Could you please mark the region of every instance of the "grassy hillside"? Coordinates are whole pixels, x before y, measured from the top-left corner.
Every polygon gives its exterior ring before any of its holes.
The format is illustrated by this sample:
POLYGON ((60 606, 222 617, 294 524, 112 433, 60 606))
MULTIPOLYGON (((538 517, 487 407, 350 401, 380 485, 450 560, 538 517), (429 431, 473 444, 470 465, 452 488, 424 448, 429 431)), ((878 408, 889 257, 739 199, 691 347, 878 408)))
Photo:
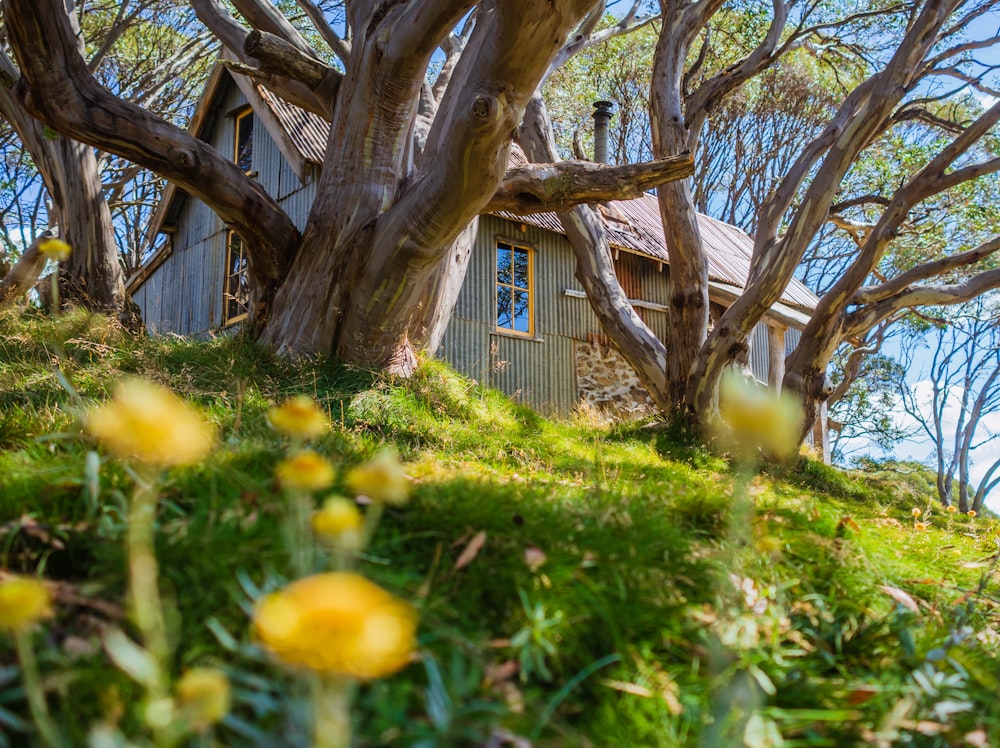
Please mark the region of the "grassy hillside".
MULTIPOLYGON (((143 740, 143 690, 102 651, 101 634, 116 626, 136 635, 126 611, 125 517, 137 476, 128 465, 102 454, 81 430, 80 415, 110 394, 123 374, 161 382, 204 410, 222 436, 209 460, 166 472, 160 491, 156 548, 173 650, 172 675, 194 666, 220 665, 235 686, 232 712, 211 732, 191 739, 190 745, 308 745, 308 678, 275 667, 248 631, 253 600, 293 579, 287 536, 288 507, 273 475, 288 446, 264 419, 268 406, 305 392, 327 410, 334 427, 314 445, 339 467, 335 490, 343 491, 344 473, 388 445, 398 452, 415 484, 409 504, 388 507, 372 544, 364 551, 360 571, 420 609, 419 656, 400 673, 362 688, 353 707, 356 746, 983 746, 1000 736, 998 629, 995 566, 998 524, 992 519, 950 515, 936 507, 923 478, 843 474, 807 458, 750 475, 649 425, 616 428, 585 414, 563 422, 544 418, 430 361, 411 382, 393 382, 319 359, 279 360, 239 338, 131 340, 98 318, 74 315, 57 321, 25 316, 0 318, 0 566, 5 572, 41 576, 53 583, 56 613, 33 634, 48 701, 68 745, 83 745, 95 724, 143 740)), ((37 745, 19 672, 0 668, 0 745, 37 745)), ((13 641, 0 634, 0 658, 13 663, 13 641)))

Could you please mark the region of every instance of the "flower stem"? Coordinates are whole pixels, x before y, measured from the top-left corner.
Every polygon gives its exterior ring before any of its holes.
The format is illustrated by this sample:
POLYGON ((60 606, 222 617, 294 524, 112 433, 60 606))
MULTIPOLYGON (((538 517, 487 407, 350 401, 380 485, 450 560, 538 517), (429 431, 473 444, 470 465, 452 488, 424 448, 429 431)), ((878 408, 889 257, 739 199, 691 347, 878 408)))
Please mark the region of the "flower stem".
POLYGON ((349 748, 352 737, 351 715, 350 708, 353 698, 355 682, 351 679, 317 674, 313 677, 312 692, 314 719, 314 737, 313 748, 349 748))
POLYGON ((61 748, 65 745, 56 725, 49 713, 31 640, 31 634, 29 630, 18 631, 15 637, 17 655, 20 662, 25 689, 28 697, 32 718, 40 733, 43 745, 49 748, 61 748))

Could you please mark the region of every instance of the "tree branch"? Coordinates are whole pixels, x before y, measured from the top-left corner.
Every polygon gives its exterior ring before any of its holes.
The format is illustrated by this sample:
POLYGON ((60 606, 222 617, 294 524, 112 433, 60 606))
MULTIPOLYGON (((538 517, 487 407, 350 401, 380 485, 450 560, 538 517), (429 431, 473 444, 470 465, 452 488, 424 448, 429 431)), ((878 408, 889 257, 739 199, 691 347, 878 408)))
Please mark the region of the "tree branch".
POLYGON ((309 18, 316 30, 330 48, 345 65, 351 53, 351 46, 350 42, 342 39, 326 20, 320 8, 311 0, 295 0, 309 18))
POLYGON ((299 234, 294 224, 262 187, 210 146, 140 107, 119 100, 96 82, 79 53, 61 0, 6 0, 3 11, 9 38, 23 73, 17 91, 31 113, 60 133, 92 146, 120 155, 170 180, 208 205, 243 238, 250 258, 250 271, 259 287, 270 287, 278 281, 295 251, 299 234))
POLYGON ((910 269, 892 280, 878 286, 859 289, 850 302, 856 305, 876 303, 893 295, 920 281, 943 274, 957 268, 973 264, 991 255, 1000 250, 1000 235, 980 245, 972 250, 925 263, 910 269))
POLYGON ((257 30, 252 30, 247 36, 244 42, 244 50, 246 54, 258 60, 260 71, 268 75, 288 78, 301 82, 316 95, 323 108, 323 113, 328 118, 335 105, 338 91, 343 76, 333 68, 301 52, 294 46, 275 35, 257 30))
POLYGON ((916 306, 941 306, 962 303, 993 289, 1000 288, 1000 267, 976 275, 960 283, 909 287, 892 296, 847 314, 842 328, 844 337, 861 334, 892 314, 907 307, 916 306))
POLYGON ((611 200, 626 200, 638 197, 645 192, 662 184, 690 176, 694 170, 693 159, 689 153, 656 161, 620 166, 612 166, 581 161, 567 161, 549 164, 538 164, 510 170, 484 212, 508 211, 522 215, 548 211, 564 211, 576 205, 611 200))

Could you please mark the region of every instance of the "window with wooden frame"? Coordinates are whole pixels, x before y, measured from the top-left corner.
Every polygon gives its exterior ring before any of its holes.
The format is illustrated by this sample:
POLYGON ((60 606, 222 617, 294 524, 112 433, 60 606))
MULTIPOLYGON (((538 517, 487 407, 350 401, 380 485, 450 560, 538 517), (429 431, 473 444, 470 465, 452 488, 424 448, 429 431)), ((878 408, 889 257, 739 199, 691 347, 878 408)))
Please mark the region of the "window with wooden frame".
POLYGON ((533 250, 498 240, 496 256, 496 326, 498 330, 532 338, 534 330, 533 250))
POLYGON ((246 319, 248 315, 249 303, 248 265, 245 252, 240 237, 231 229, 228 233, 226 259, 225 282, 223 296, 223 324, 228 326, 246 319))
POLYGON ((254 116, 253 110, 249 106, 236 113, 235 118, 234 147, 234 160, 241 170, 247 173, 251 173, 253 157, 253 142, 254 116))

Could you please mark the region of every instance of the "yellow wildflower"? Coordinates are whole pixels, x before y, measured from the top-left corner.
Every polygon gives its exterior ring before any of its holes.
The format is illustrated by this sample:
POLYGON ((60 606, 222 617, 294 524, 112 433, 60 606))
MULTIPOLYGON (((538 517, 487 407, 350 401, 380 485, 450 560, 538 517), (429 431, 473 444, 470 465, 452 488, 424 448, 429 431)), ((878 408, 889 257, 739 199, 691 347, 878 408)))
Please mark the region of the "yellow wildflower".
POLYGON ((190 464, 198 461, 210 452, 215 442, 214 430, 197 410, 160 385, 134 378, 121 381, 112 400, 92 410, 86 418, 86 429, 112 452, 120 457, 137 459, 148 464, 164 466, 190 464))
POLYGON ((407 664, 415 647, 416 612, 412 607, 358 574, 342 572, 330 572, 300 579, 279 592, 269 595, 258 604, 254 616, 254 628, 263 645, 285 664, 328 673, 371 679, 389 675, 407 664))
POLYGON ((212 668, 195 668, 186 672, 177 683, 176 694, 178 705, 187 721, 195 730, 202 731, 224 718, 231 708, 231 687, 228 678, 222 671, 212 668))
POLYGON ((925 530, 929 527, 929 523, 921 522, 914 522, 914 528, 921 531, 925 530))
POLYGON ((411 485, 410 479, 404 471, 397 455, 390 450, 383 450, 372 459, 350 470, 347 474, 345 483, 350 491, 389 504, 404 504, 409 496, 411 485))
POLYGON ((71 253, 71 246, 66 242, 57 238, 50 238, 41 241, 38 245, 38 250, 47 258, 58 262, 68 259, 71 253))
POLYGON ((299 395, 285 401, 282 405, 270 408, 267 415, 267 420, 272 427, 286 435, 298 439, 312 439, 324 433, 329 427, 329 421, 326 415, 311 398, 305 395, 299 395))
POLYGON ((953 514, 957 512, 958 511, 957 507, 953 505, 950 505, 946 507, 946 511, 949 513, 953 514))
POLYGON ((312 450, 301 450, 279 464, 276 469, 276 474, 282 486, 292 489, 308 491, 318 490, 329 487, 334 482, 335 472, 333 466, 324 458, 312 450))
POLYGON ((919 508, 915 507, 911 509, 911 515, 916 518, 921 516, 922 512, 923 511, 919 508))
POLYGON ((977 512, 974 510, 970 510, 966 513, 969 517, 973 518, 977 516, 977 512))
POLYGON ((767 454, 778 457, 792 455, 798 446, 804 417, 800 402, 791 393, 783 392, 778 395, 749 381, 734 368, 723 377, 720 387, 720 414, 729 428, 728 436, 736 449, 751 453, 760 448, 767 454))
POLYGON ((341 497, 333 496, 328 498, 321 509, 313 514, 312 521, 312 526, 317 535, 347 545, 357 545, 360 538, 360 531, 364 522, 364 518, 354 502, 341 497))
POLYGON ((50 596, 44 584, 36 579, 21 577, 12 577, 0 581, 0 631, 14 633, 28 629, 44 618, 51 615, 50 596))

